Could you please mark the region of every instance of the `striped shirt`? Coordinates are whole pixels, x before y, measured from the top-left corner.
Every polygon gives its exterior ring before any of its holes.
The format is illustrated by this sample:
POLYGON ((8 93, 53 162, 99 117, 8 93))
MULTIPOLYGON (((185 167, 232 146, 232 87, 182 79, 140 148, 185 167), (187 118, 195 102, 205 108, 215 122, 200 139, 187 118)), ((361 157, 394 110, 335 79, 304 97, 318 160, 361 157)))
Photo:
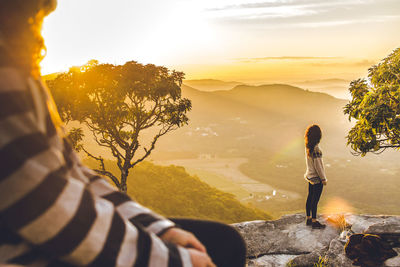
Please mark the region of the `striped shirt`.
POLYGON ((322 152, 318 146, 318 145, 314 147, 314 150, 310 158, 307 154, 307 149, 305 153, 305 154, 307 170, 304 176, 305 179, 312 184, 317 184, 321 182, 322 181, 327 181, 323 162, 322 157, 322 152))
POLYGON ((76 154, 66 140, 61 137, 54 124, 47 106, 49 98, 46 88, 41 81, 25 76, 14 67, 0 66, 0 264, 35 266, 148 266, 156 267, 192 266, 189 253, 187 249, 162 241, 158 236, 166 230, 174 226, 172 222, 133 201, 126 195, 117 191, 93 171, 82 165, 76 154))

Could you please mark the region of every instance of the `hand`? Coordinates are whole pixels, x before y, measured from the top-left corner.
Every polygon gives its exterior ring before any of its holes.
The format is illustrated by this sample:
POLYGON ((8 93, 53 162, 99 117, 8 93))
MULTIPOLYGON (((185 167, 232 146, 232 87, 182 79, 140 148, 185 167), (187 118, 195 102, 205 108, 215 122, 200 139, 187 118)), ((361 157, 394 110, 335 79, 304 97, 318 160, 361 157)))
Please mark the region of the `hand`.
POLYGON ((195 249, 190 248, 188 249, 191 259, 191 260, 193 267, 217 267, 212 261, 210 257, 205 253, 195 249))
POLYGON ((323 180, 322 183, 325 187, 327 185, 327 181, 325 180, 323 180))
POLYGON ((175 228, 171 228, 161 235, 160 238, 165 241, 187 248, 192 248, 199 251, 204 253, 207 257, 208 256, 206 253, 206 249, 200 241, 191 233, 187 231, 177 228, 173 227, 175 228))

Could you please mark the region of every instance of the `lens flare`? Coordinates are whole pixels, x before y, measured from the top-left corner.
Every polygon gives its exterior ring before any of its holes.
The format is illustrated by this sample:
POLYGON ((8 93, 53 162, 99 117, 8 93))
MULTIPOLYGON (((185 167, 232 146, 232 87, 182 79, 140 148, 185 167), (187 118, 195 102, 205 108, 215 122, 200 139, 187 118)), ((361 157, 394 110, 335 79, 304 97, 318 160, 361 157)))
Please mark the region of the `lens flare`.
POLYGON ((354 211, 353 207, 345 200, 343 199, 338 197, 334 197, 334 198, 329 199, 327 203, 322 208, 322 213, 327 214, 325 215, 345 214, 352 214, 354 211))
POLYGON ((329 224, 342 230, 346 229, 349 226, 346 221, 346 216, 353 214, 354 210, 352 206, 345 200, 341 198, 336 197, 329 199, 326 205, 322 208, 322 212, 324 217, 329 224))

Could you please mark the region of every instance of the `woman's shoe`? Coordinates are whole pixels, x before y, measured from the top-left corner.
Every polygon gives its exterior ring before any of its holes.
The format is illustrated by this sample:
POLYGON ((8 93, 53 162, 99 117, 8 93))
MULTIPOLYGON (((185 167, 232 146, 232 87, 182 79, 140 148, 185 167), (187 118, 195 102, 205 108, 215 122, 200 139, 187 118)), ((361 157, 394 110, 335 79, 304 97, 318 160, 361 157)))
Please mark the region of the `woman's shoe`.
POLYGON ((306 226, 312 226, 312 219, 306 219, 306 226))
POLYGON ((326 225, 319 223, 321 222, 316 221, 314 222, 312 222, 312 229, 323 229, 327 226, 326 225))

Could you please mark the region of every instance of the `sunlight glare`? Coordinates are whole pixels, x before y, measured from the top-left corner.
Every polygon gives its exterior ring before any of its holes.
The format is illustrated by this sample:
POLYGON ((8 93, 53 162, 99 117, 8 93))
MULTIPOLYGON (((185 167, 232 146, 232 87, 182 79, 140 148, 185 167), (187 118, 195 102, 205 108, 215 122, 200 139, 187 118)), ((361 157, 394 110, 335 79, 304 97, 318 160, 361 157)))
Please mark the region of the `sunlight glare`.
POLYGON ((331 198, 328 202, 322 209, 323 216, 328 223, 334 227, 335 227, 342 230, 342 231, 346 229, 349 225, 347 222, 346 218, 350 215, 354 213, 354 209, 353 208, 347 201, 343 199, 338 197, 333 197, 335 198, 331 198))
POLYGON ((352 206, 345 200, 341 198, 335 197, 329 200, 327 204, 325 204, 323 208, 323 213, 327 215, 344 214, 352 214, 354 211, 352 206))
POLYGON ((160 55, 159 61, 175 63, 193 60, 193 55, 196 55, 198 51, 204 50, 217 43, 213 29, 208 23, 204 13, 202 10, 202 4, 190 1, 185 2, 181 1, 173 6, 165 19, 165 21, 153 29, 152 36, 148 41, 147 51, 142 51, 147 54, 150 54, 160 50, 160 39, 162 42, 161 46, 163 53, 159 53, 160 55))

